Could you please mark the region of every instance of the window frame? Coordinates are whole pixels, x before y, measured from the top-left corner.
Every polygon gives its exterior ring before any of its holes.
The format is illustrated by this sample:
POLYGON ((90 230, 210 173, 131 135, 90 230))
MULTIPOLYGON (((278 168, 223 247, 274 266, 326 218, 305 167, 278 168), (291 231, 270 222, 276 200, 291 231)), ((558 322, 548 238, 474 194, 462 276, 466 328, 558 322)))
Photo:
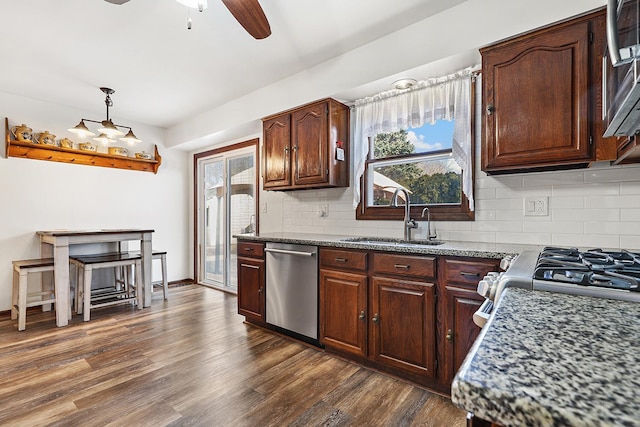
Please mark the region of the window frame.
MULTIPOLYGON (((365 163, 365 170, 360 181, 360 201, 356 210, 356 220, 402 220, 404 216, 404 203, 395 208, 390 206, 367 206, 366 199, 367 195, 369 168, 370 164, 376 163, 376 159, 372 159, 372 151, 370 148, 368 157, 365 163)), ((429 208, 431 220, 446 221, 475 221, 475 211, 470 211, 468 199, 461 190, 461 204, 423 205, 412 205, 410 211, 411 217, 418 221, 422 220, 421 214, 425 206, 429 208)), ((476 82, 473 78, 471 85, 470 103, 471 111, 470 123, 471 151, 471 171, 462 170, 462 178, 466 172, 471 174, 475 192, 475 150, 476 140, 475 136, 476 112, 476 82)), ((422 157, 432 153, 420 153, 392 157, 397 159, 422 157)))

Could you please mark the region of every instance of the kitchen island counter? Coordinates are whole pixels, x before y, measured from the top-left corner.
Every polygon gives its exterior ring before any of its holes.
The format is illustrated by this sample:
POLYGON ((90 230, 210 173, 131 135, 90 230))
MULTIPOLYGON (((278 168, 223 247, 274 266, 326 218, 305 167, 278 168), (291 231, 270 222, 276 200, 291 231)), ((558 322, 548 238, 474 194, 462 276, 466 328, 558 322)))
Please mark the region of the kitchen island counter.
POLYGON ((636 398, 640 386, 640 304, 621 301, 511 288, 506 288, 491 318, 485 326, 455 378, 452 387, 452 401, 479 418, 507 426, 640 426, 640 400, 636 398))
MULTIPOLYGON (((273 242, 331 247, 367 250, 374 250, 412 254, 418 254, 440 256, 451 256, 489 258, 500 259, 508 255, 517 254, 525 250, 541 251, 542 246, 497 243, 446 241, 442 244, 436 245, 417 245, 413 244, 407 245, 399 244, 395 245, 377 244, 370 242, 344 241, 347 239, 352 239, 356 236, 327 235, 321 234, 295 233, 288 232, 284 233, 239 234, 234 236, 240 240, 251 241, 273 242)), ((372 237, 371 241, 377 239, 372 237)))

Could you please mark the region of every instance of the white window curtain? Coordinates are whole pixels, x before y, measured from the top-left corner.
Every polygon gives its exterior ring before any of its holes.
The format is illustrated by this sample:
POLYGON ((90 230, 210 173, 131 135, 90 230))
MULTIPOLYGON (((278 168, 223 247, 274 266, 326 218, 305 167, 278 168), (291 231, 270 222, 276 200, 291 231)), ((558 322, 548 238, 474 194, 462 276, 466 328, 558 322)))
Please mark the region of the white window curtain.
POLYGON ((355 101, 355 116, 353 146, 354 168, 354 195, 353 204, 356 209, 360 201, 360 180, 364 172, 369 149, 369 138, 373 138, 379 133, 389 133, 412 127, 419 127, 428 122, 432 124, 439 120, 455 120, 452 149, 453 159, 463 170, 462 190, 469 202, 469 210, 474 210, 472 171, 470 170, 472 145, 470 123, 471 125, 471 80, 477 67, 471 67, 441 78, 420 82, 414 88, 407 90, 393 90, 355 101))

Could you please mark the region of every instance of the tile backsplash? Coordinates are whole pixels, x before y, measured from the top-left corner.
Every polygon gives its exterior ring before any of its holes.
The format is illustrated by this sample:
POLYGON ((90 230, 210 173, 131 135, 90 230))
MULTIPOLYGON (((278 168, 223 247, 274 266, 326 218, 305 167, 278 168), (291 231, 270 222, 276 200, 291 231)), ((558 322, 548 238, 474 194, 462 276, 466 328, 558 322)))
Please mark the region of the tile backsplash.
MULTIPOLYGON (((587 247, 640 249, 640 165, 613 167, 608 162, 594 164, 590 169, 491 176, 477 170, 475 183, 476 221, 433 221, 439 237, 444 240, 531 244, 587 247), (541 197, 548 201, 548 216, 525 216, 525 197, 541 197)), ((261 192, 261 207, 267 211, 260 214, 261 232, 292 231, 310 233, 396 237, 403 237, 402 221, 356 221, 352 203, 352 188, 309 190, 293 192, 261 192), (329 207, 326 216, 321 216, 320 210, 325 205, 329 207)), ((420 221, 418 230, 413 231, 416 238, 425 238, 427 223, 420 221)))

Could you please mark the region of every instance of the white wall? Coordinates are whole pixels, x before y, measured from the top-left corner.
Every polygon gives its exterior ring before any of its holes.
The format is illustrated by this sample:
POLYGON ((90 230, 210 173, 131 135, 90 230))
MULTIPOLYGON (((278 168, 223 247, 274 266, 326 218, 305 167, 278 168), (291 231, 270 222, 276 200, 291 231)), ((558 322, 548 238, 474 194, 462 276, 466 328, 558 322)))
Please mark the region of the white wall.
MULTIPOLYGON (((12 260, 39 257, 39 241, 35 233, 39 229, 153 228, 153 246, 168 251, 167 264, 168 280, 179 280, 192 277, 188 240, 188 196, 187 153, 164 147, 164 130, 123 121, 134 128, 134 132, 143 142, 131 150, 152 152, 153 144, 157 144, 163 160, 157 174, 146 172, 6 157, 4 143, 0 149, 0 270, 0 311, 10 309, 12 260)), ((104 116, 0 92, 0 118, 9 117, 10 126, 25 123, 35 131, 47 130, 59 137, 67 137, 77 142, 77 137, 65 130, 76 125, 82 117, 101 120, 104 116)), ((116 124, 121 121, 111 111, 116 124)))

